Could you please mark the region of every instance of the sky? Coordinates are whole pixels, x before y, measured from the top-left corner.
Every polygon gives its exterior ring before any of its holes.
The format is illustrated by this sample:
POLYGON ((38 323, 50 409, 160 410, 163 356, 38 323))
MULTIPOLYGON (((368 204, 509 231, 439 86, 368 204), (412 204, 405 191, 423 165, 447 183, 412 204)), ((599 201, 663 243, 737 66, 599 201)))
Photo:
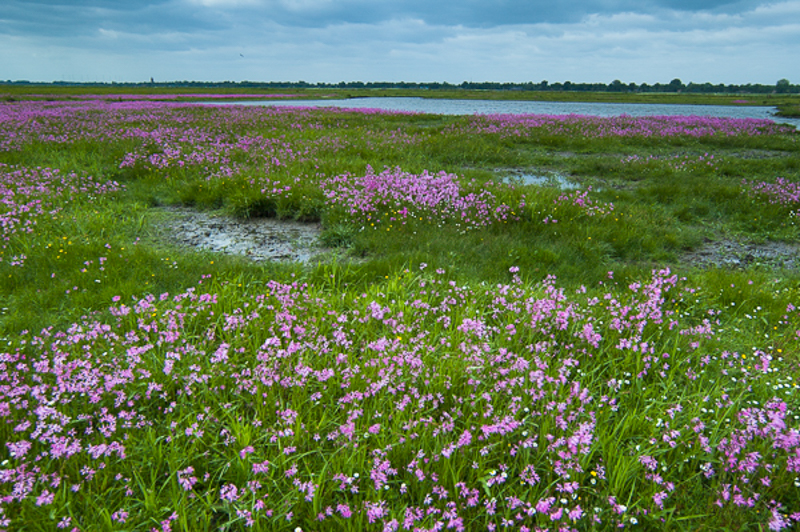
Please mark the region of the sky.
POLYGON ((1 0, 0 5, 0 80, 101 82, 180 81, 296 81, 336 83, 341 81, 480 82, 582 82, 667 83, 676 77, 685 83, 774 84, 781 78, 800 84, 800 0, 769 2, 754 0, 579 0, 564 2, 537 0, 1 0))

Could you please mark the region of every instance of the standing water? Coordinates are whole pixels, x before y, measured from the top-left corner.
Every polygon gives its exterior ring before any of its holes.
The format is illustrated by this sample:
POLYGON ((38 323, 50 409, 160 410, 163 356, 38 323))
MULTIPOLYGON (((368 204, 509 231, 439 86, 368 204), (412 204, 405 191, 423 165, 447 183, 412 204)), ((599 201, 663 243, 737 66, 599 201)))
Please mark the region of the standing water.
POLYGON ((377 97, 367 98, 276 101, 206 102, 210 105, 288 106, 295 107, 332 107, 352 109, 375 109, 449 115, 535 114, 540 115, 581 115, 605 117, 627 115, 636 117, 643 116, 707 116, 724 118, 757 119, 766 119, 800 128, 800 119, 788 118, 775 116, 775 109, 771 107, 740 105, 736 106, 669 104, 609 103, 579 102, 552 102, 528 101, 431 99, 408 97, 377 97))

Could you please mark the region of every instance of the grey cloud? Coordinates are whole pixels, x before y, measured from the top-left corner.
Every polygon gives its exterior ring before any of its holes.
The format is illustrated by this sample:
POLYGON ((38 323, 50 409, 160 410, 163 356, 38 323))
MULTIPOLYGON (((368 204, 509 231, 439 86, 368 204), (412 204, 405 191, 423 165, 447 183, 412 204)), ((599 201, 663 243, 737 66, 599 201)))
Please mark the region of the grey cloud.
POLYGON ((745 0, 730 2, 719 0, 588 0, 570 3, 512 0, 409 0, 396 2, 379 0, 93 0, 0 0, 0 50, 4 50, 0 76, 10 79, 140 80, 147 79, 243 80, 370 81, 382 80, 437 81, 520 81, 541 80, 666 82, 674 77, 701 82, 772 82, 792 74, 780 69, 795 62, 790 55, 800 45, 798 31, 789 21, 796 20, 800 1, 775 4, 745 0))
POLYGON ((122 2, 115 0, 4 0, 0 5, 0 30, 9 35, 40 35, 48 37, 86 34, 101 28, 130 33, 215 31, 235 24, 249 26, 268 23, 296 27, 326 27, 339 24, 373 24, 392 20, 419 19, 430 25, 487 28, 510 25, 550 23, 574 23, 591 14, 610 14, 620 12, 651 13, 659 10, 740 12, 760 4, 754 0, 583 0, 566 3, 549 0, 406 0, 402 1, 382 0, 133 0, 122 2))
POLYGON ((750 10, 757 6, 766 3, 760 0, 657 0, 653 0, 653 5, 662 8, 680 11, 690 12, 707 11, 717 12, 734 13, 750 10))
POLYGON ((390 20, 413 19, 421 20, 428 24, 440 26, 489 27, 517 24, 576 22, 589 13, 602 12, 623 7, 631 9, 639 4, 635 2, 620 1, 611 6, 601 0, 588 0, 568 6, 547 0, 450 0, 442 1, 420 0, 408 0, 400 2, 380 2, 360 0, 350 0, 317 5, 309 3, 307 9, 288 9, 286 4, 273 3, 233 8, 248 12, 252 16, 261 16, 278 23, 306 27, 319 27, 345 23, 376 23, 390 20))
POLYGON ((96 33, 99 28, 127 33, 144 34, 164 32, 193 32, 199 30, 221 29, 225 27, 218 18, 212 17, 200 10, 187 10, 179 4, 171 2, 155 1, 116 2, 104 0, 80 0, 70 3, 54 0, 38 0, 34 1, 4 0, 0 6, 0 29, 4 34, 47 38, 84 36, 96 33))

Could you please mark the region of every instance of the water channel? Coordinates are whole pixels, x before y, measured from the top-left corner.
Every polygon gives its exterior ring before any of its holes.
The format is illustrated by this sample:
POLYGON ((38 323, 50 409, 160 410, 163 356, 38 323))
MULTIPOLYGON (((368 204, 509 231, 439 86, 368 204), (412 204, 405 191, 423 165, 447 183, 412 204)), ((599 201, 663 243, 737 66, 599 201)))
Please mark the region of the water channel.
POLYGON ((373 97, 368 98, 300 100, 288 101, 263 100, 226 102, 203 102, 209 105, 281 106, 302 107, 332 107, 354 109, 375 109, 449 115, 535 114, 544 115, 581 115, 607 117, 624 115, 635 116, 708 116, 717 117, 767 119, 800 128, 800 119, 777 117, 773 107, 740 105, 735 106, 672 104, 607 103, 585 102, 554 102, 532 101, 431 99, 411 97, 373 97))

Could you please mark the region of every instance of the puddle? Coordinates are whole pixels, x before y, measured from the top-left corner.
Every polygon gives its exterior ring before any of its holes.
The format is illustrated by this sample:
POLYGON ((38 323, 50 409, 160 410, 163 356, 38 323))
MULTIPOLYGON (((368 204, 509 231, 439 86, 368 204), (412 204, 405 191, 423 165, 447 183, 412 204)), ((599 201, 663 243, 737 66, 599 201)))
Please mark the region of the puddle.
POLYGON ((727 240, 712 242, 707 242, 697 250, 684 255, 683 260, 688 263, 704 268, 714 267, 729 268, 742 268, 759 265, 781 269, 800 269, 800 246, 781 242, 769 242, 758 244, 750 244, 727 240))
POLYGON ((557 173, 550 175, 540 175, 522 174, 518 176, 524 184, 528 184, 544 186, 554 186, 563 190, 574 190, 580 188, 580 184, 569 180, 562 175, 557 173))
POLYGON ((186 208, 171 207, 159 210, 168 214, 160 224, 168 239, 177 244, 214 252, 250 258, 254 261, 282 261, 307 263, 325 251, 319 247, 318 238, 322 229, 317 223, 305 223, 267 218, 240 219, 217 213, 201 212, 186 208))
POLYGON ((553 187, 563 190, 575 190, 581 188, 580 183, 572 181, 560 173, 532 174, 526 173, 519 171, 514 171, 502 177, 502 182, 521 185, 531 185, 553 187))

